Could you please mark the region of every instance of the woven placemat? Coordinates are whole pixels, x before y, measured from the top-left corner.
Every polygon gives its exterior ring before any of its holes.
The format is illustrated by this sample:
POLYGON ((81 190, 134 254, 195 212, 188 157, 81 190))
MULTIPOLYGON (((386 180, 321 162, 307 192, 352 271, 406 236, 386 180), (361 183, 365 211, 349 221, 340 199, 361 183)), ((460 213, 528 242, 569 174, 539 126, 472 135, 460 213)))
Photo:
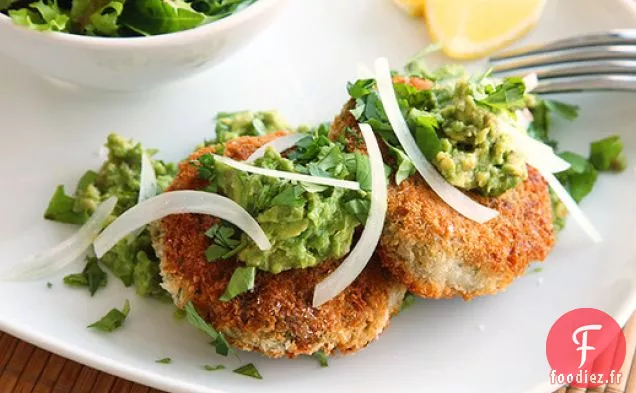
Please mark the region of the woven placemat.
MULTIPOLYGON (((35 347, 10 335, 0 332, 0 393, 162 393, 161 391, 128 381, 96 370, 35 347)), ((636 313, 624 328, 627 346, 627 355, 623 366, 620 371, 624 376, 620 384, 598 387, 593 389, 561 388, 555 393, 636 393, 636 313)))

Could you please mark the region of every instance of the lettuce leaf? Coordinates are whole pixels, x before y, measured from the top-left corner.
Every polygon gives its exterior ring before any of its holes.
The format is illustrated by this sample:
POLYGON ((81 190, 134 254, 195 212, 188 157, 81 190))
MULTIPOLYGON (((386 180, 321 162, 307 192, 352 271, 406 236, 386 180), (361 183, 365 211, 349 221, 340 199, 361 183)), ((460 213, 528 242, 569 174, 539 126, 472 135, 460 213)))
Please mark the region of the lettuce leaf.
POLYGON ((28 8, 23 8, 15 10, 9 10, 8 15, 15 23, 26 27, 33 30, 44 31, 49 31, 68 32, 68 27, 69 17, 64 11, 59 8, 57 1, 39 0, 28 5, 28 8))
POLYGON ((172 1, 168 0, 129 0, 119 19, 120 24, 124 25, 130 29, 142 35, 152 35, 170 33, 193 28, 200 25, 205 19, 205 15, 193 10, 189 4, 181 0, 172 1))

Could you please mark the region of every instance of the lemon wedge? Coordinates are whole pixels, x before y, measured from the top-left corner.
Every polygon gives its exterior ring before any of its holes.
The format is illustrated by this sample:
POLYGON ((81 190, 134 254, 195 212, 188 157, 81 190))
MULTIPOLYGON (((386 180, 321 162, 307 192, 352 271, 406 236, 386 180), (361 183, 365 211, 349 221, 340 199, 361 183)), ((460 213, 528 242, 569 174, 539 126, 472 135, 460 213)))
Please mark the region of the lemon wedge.
POLYGON ((426 0, 426 22, 429 33, 433 41, 442 43, 444 52, 450 57, 458 59, 470 59, 487 55, 519 38, 532 29, 540 17, 545 4, 546 0, 426 0))
POLYGON ((393 0, 395 4, 396 4, 405 11, 412 16, 420 17, 425 16, 425 0, 393 0))

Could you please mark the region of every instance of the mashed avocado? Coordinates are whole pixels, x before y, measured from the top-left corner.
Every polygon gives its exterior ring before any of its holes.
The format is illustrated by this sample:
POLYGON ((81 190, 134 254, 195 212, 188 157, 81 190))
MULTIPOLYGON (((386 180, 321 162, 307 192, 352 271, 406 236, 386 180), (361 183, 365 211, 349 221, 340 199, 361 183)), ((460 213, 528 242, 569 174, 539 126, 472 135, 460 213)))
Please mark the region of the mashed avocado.
MULTIPOLYGON (((485 195, 497 196, 516 186, 528 177, 525 159, 518 153, 513 150, 510 136, 503 132, 498 124, 497 115, 484 106, 477 105, 470 84, 466 81, 460 81, 453 87, 447 87, 450 99, 441 106, 430 111, 441 119, 437 133, 440 145, 440 150, 431 161, 450 184, 466 190, 477 190, 485 195)), ((411 121, 417 123, 417 118, 411 121)))
POLYGON ((218 143, 224 143, 230 140, 243 136, 259 136, 282 130, 289 130, 290 127, 277 111, 259 111, 255 112, 247 111, 242 111, 238 112, 222 112, 217 115, 215 131, 216 135, 214 139, 205 141, 203 145, 198 147, 208 146, 218 143))
MULTIPOLYGON (((112 220, 136 204, 140 186, 141 158, 144 150, 140 143, 126 139, 116 134, 110 134, 105 145, 109 152, 107 159, 98 171, 87 171, 78 183, 74 197, 64 195, 63 186, 59 186, 49 204, 45 217, 63 222, 81 224, 90 216, 101 202, 112 196, 118 197, 118 202, 113 213, 112 220)), ((135 285, 138 295, 165 298, 165 291, 160 287, 159 262, 152 247, 149 232, 145 230, 135 238, 125 238, 117 244, 98 261, 104 265, 127 286, 135 285)), ((176 174, 177 169, 174 164, 169 164, 150 158, 157 176, 157 189, 159 193, 168 186, 176 174)), ((145 149, 146 154, 152 156, 156 151, 145 149)))
MULTIPOLYGON (((250 266, 275 273, 294 268, 303 268, 315 266, 324 260, 340 258, 349 252, 354 230, 359 223, 354 215, 344 210, 342 206, 344 202, 356 197, 358 193, 338 188, 321 188, 308 190, 301 185, 269 177, 254 175, 238 171, 216 161, 216 177, 219 191, 238 203, 254 216, 264 230, 272 244, 272 248, 264 252, 259 249, 243 235, 244 248, 238 252, 238 259, 250 266)), ((294 163, 290 160, 282 157, 274 149, 268 149, 264 157, 256 161, 255 165, 268 168, 289 171, 296 171, 294 163)))
MULTIPOLYGON (((394 80, 394 87, 399 104, 417 144, 426 157, 453 186, 469 191, 475 191, 488 196, 497 196, 514 187, 527 178, 527 171, 525 159, 513 149, 511 138, 501 128, 502 120, 508 121, 514 118, 513 110, 523 106, 524 88, 522 81, 508 82, 495 87, 451 73, 448 80, 436 80, 429 75, 430 82, 412 83, 421 86, 430 84, 431 88, 422 90, 412 85, 407 78, 399 77, 394 80)), ((355 101, 355 107, 351 112, 358 121, 369 123, 384 140, 397 160, 396 184, 413 172, 389 123, 372 80, 360 80, 348 86, 349 94, 355 101)))

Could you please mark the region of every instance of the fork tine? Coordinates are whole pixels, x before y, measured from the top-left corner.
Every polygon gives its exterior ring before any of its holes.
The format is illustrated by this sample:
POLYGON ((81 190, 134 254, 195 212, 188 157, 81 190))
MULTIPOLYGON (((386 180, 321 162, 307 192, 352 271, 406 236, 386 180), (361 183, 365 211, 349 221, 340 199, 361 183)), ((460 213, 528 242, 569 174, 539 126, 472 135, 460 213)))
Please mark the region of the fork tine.
MULTIPOLYGON (((546 79, 560 77, 587 75, 616 74, 632 75, 636 74, 636 60, 599 60, 595 61, 590 61, 574 63, 566 63, 536 67, 532 68, 532 72, 536 73, 538 79, 546 79)), ((492 74, 496 76, 504 76, 516 73, 513 71, 493 71, 492 74)))
POLYGON ((534 94, 567 93, 586 91, 619 91, 632 92, 636 91, 636 76, 632 75, 601 75, 597 76, 589 75, 581 76, 563 78, 557 78, 545 80, 541 80, 537 86, 532 92, 534 94))
POLYGON ((571 50, 555 52, 549 52, 514 59, 494 65, 493 73, 516 71, 520 72, 529 70, 533 68, 557 64, 601 60, 636 60, 636 44, 629 46, 604 46, 589 48, 582 48, 571 50))
POLYGON ((490 63, 494 63, 540 53, 595 46, 612 45, 636 45, 636 29, 621 29, 619 30, 612 30, 607 32, 595 33, 582 36, 563 39, 548 43, 523 47, 505 52, 490 58, 490 63))

